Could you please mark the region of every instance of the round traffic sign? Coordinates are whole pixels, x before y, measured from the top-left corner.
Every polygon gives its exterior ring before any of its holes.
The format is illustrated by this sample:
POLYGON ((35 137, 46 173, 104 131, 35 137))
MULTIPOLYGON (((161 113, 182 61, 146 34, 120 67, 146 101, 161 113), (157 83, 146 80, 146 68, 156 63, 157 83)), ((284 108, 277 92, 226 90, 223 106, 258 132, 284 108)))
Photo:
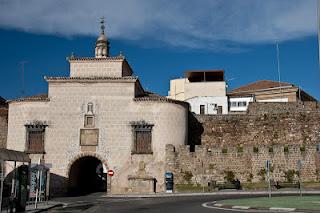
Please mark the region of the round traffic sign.
POLYGON ((114 171, 112 170, 108 170, 107 174, 109 175, 107 176, 113 176, 114 175, 114 171))

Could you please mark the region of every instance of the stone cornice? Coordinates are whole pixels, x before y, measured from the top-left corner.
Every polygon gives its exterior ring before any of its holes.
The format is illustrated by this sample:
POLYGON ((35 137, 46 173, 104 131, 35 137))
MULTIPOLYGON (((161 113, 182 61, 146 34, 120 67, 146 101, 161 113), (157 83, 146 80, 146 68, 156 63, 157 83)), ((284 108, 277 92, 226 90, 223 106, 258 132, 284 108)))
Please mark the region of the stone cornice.
POLYGON ((75 61, 79 62, 84 61, 122 61, 126 58, 123 56, 116 56, 103 58, 87 57, 76 57, 72 56, 67 58, 69 62, 75 61))
POLYGON ((138 77, 133 76, 121 77, 49 77, 45 76, 44 79, 48 82, 86 82, 90 83, 103 82, 136 82, 138 78, 138 77))

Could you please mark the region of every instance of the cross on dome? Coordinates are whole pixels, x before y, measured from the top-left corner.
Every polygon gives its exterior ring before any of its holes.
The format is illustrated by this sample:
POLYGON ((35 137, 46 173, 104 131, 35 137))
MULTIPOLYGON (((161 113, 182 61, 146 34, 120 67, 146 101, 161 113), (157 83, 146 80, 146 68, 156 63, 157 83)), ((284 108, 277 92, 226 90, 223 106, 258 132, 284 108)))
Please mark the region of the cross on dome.
POLYGON ((104 34, 105 27, 104 22, 105 24, 104 17, 99 18, 102 19, 100 21, 101 27, 100 25, 101 33, 102 34, 104 34))

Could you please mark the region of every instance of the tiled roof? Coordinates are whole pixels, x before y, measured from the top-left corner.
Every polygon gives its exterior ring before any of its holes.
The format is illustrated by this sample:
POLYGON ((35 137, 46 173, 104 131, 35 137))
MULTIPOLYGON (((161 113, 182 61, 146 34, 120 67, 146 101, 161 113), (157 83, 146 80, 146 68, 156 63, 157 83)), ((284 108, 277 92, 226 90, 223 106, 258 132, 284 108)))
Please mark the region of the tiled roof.
POLYGON ((163 97, 165 96, 156 95, 153 93, 152 95, 148 94, 145 95, 145 96, 134 98, 134 101, 141 102, 166 102, 170 103, 177 104, 181 105, 185 107, 188 107, 189 105, 187 102, 175 100, 169 98, 163 97))
POLYGON ((274 81, 266 80, 262 80, 260 81, 254 82, 240 87, 232 90, 228 93, 236 93, 249 92, 253 92, 259 90, 269 89, 278 87, 289 86, 295 86, 292 84, 284 82, 279 82, 281 83, 274 81))
POLYGON ((44 101, 49 101, 48 95, 46 94, 41 94, 37 95, 31 96, 19 98, 17 99, 9 100, 8 103, 15 102, 29 102, 44 101))
POLYGON ((68 57, 69 62, 70 61, 89 61, 87 60, 94 61, 101 61, 116 60, 124 60, 125 58, 126 57, 119 55, 121 56, 115 56, 103 58, 87 57, 76 57, 74 56, 68 57))
POLYGON ((130 81, 132 80, 136 80, 139 78, 135 76, 117 77, 51 77, 45 76, 44 79, 48 81, 56 80, 67 81, 73 80, 84 81, 89 81, 106 80, 126 80, 130 81))

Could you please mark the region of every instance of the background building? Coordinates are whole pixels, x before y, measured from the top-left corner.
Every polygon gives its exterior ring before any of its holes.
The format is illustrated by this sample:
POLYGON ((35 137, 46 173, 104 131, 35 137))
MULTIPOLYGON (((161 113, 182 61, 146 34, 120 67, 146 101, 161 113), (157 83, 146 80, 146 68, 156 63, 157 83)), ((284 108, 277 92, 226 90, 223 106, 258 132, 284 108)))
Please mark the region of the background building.
POLYGON ((228 114, 228 99, 226 95, 226 85, 224 77, 224 70, 209 70, 207 71, 189 71, 185 72, 185 78, 174 79, 170 81, 170 90, 168 93, 168 98, 178 100, 185 101, 190 104, 190 111, 191 111, 197 114, 228 114))
POLYGON ((242 112, 246 111, 250 102, 287 102, 310 101, 318 101, 300 88, 290 83, 270 81, 271 80, 262 80, 260 81, 254 82, 247 85, 242 86, 231 91, 227 93, 229 98, 229 108, 230 112, 242 112))

